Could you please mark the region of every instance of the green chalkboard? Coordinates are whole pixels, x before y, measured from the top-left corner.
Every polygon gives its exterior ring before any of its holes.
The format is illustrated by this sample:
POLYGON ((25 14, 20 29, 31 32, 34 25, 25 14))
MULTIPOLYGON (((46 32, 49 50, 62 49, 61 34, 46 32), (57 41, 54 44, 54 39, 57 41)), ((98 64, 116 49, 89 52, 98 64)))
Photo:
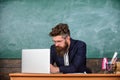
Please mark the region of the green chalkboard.
MULTIPOLYGON (((116 50, 119 54, 120 54, 120 4, 120 0, 0 0, 0 58, 21 58, 21 53, 22 49, 33 49, 46 48, 50 48, 50 47, 53 43, 51 39, 48 35, 51 30, 52 27, 59 23, 66 23, 69 25, 71 32, 71 36, 72 38, 82 40, 86 42, 87 46, 87 57, 90 58, 98 58, 107 57, 111 58, 116 50)), ((120 55, 119 55, 118 56, 120 59, 120 55)))

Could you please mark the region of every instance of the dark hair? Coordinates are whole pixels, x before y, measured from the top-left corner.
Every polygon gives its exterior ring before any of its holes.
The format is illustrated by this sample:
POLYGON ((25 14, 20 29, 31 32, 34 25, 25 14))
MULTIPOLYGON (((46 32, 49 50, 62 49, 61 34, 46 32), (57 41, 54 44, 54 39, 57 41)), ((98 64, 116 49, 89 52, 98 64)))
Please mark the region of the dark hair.
POLYGON ((60 35, 67 35, 65 36, 69 35, 70 37, 70 33, 69 26, 67 24, 61 23, 57 25, 53 28, 52 27, 52 31, 48 34, 52 37, 60 35))

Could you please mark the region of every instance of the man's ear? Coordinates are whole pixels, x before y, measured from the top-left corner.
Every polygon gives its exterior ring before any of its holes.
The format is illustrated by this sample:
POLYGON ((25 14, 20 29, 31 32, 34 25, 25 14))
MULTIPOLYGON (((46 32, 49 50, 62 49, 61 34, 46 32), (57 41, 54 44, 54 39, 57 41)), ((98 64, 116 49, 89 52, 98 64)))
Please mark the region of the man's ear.
POLYGON ((70 36, 67 36, 67 40, 70 40, 70 36))

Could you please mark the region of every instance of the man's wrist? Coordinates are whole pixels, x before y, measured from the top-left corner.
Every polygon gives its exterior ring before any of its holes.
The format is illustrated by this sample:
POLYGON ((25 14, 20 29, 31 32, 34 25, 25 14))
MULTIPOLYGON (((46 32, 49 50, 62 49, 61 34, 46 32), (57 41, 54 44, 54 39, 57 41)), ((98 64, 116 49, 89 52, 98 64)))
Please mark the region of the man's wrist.
POLYGON ((57 71, 58 74, 60 72, 59 67, 56 67, 57 71))

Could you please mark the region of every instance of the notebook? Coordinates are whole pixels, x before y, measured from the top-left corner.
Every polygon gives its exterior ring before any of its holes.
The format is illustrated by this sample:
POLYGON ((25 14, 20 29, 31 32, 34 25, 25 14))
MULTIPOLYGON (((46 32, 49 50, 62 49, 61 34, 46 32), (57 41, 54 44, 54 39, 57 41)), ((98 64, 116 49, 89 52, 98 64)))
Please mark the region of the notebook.
POLYGON ((22 67, 21 72, 24 73, 50 73, 50 49, 23 49, 22 52, 22 67))

